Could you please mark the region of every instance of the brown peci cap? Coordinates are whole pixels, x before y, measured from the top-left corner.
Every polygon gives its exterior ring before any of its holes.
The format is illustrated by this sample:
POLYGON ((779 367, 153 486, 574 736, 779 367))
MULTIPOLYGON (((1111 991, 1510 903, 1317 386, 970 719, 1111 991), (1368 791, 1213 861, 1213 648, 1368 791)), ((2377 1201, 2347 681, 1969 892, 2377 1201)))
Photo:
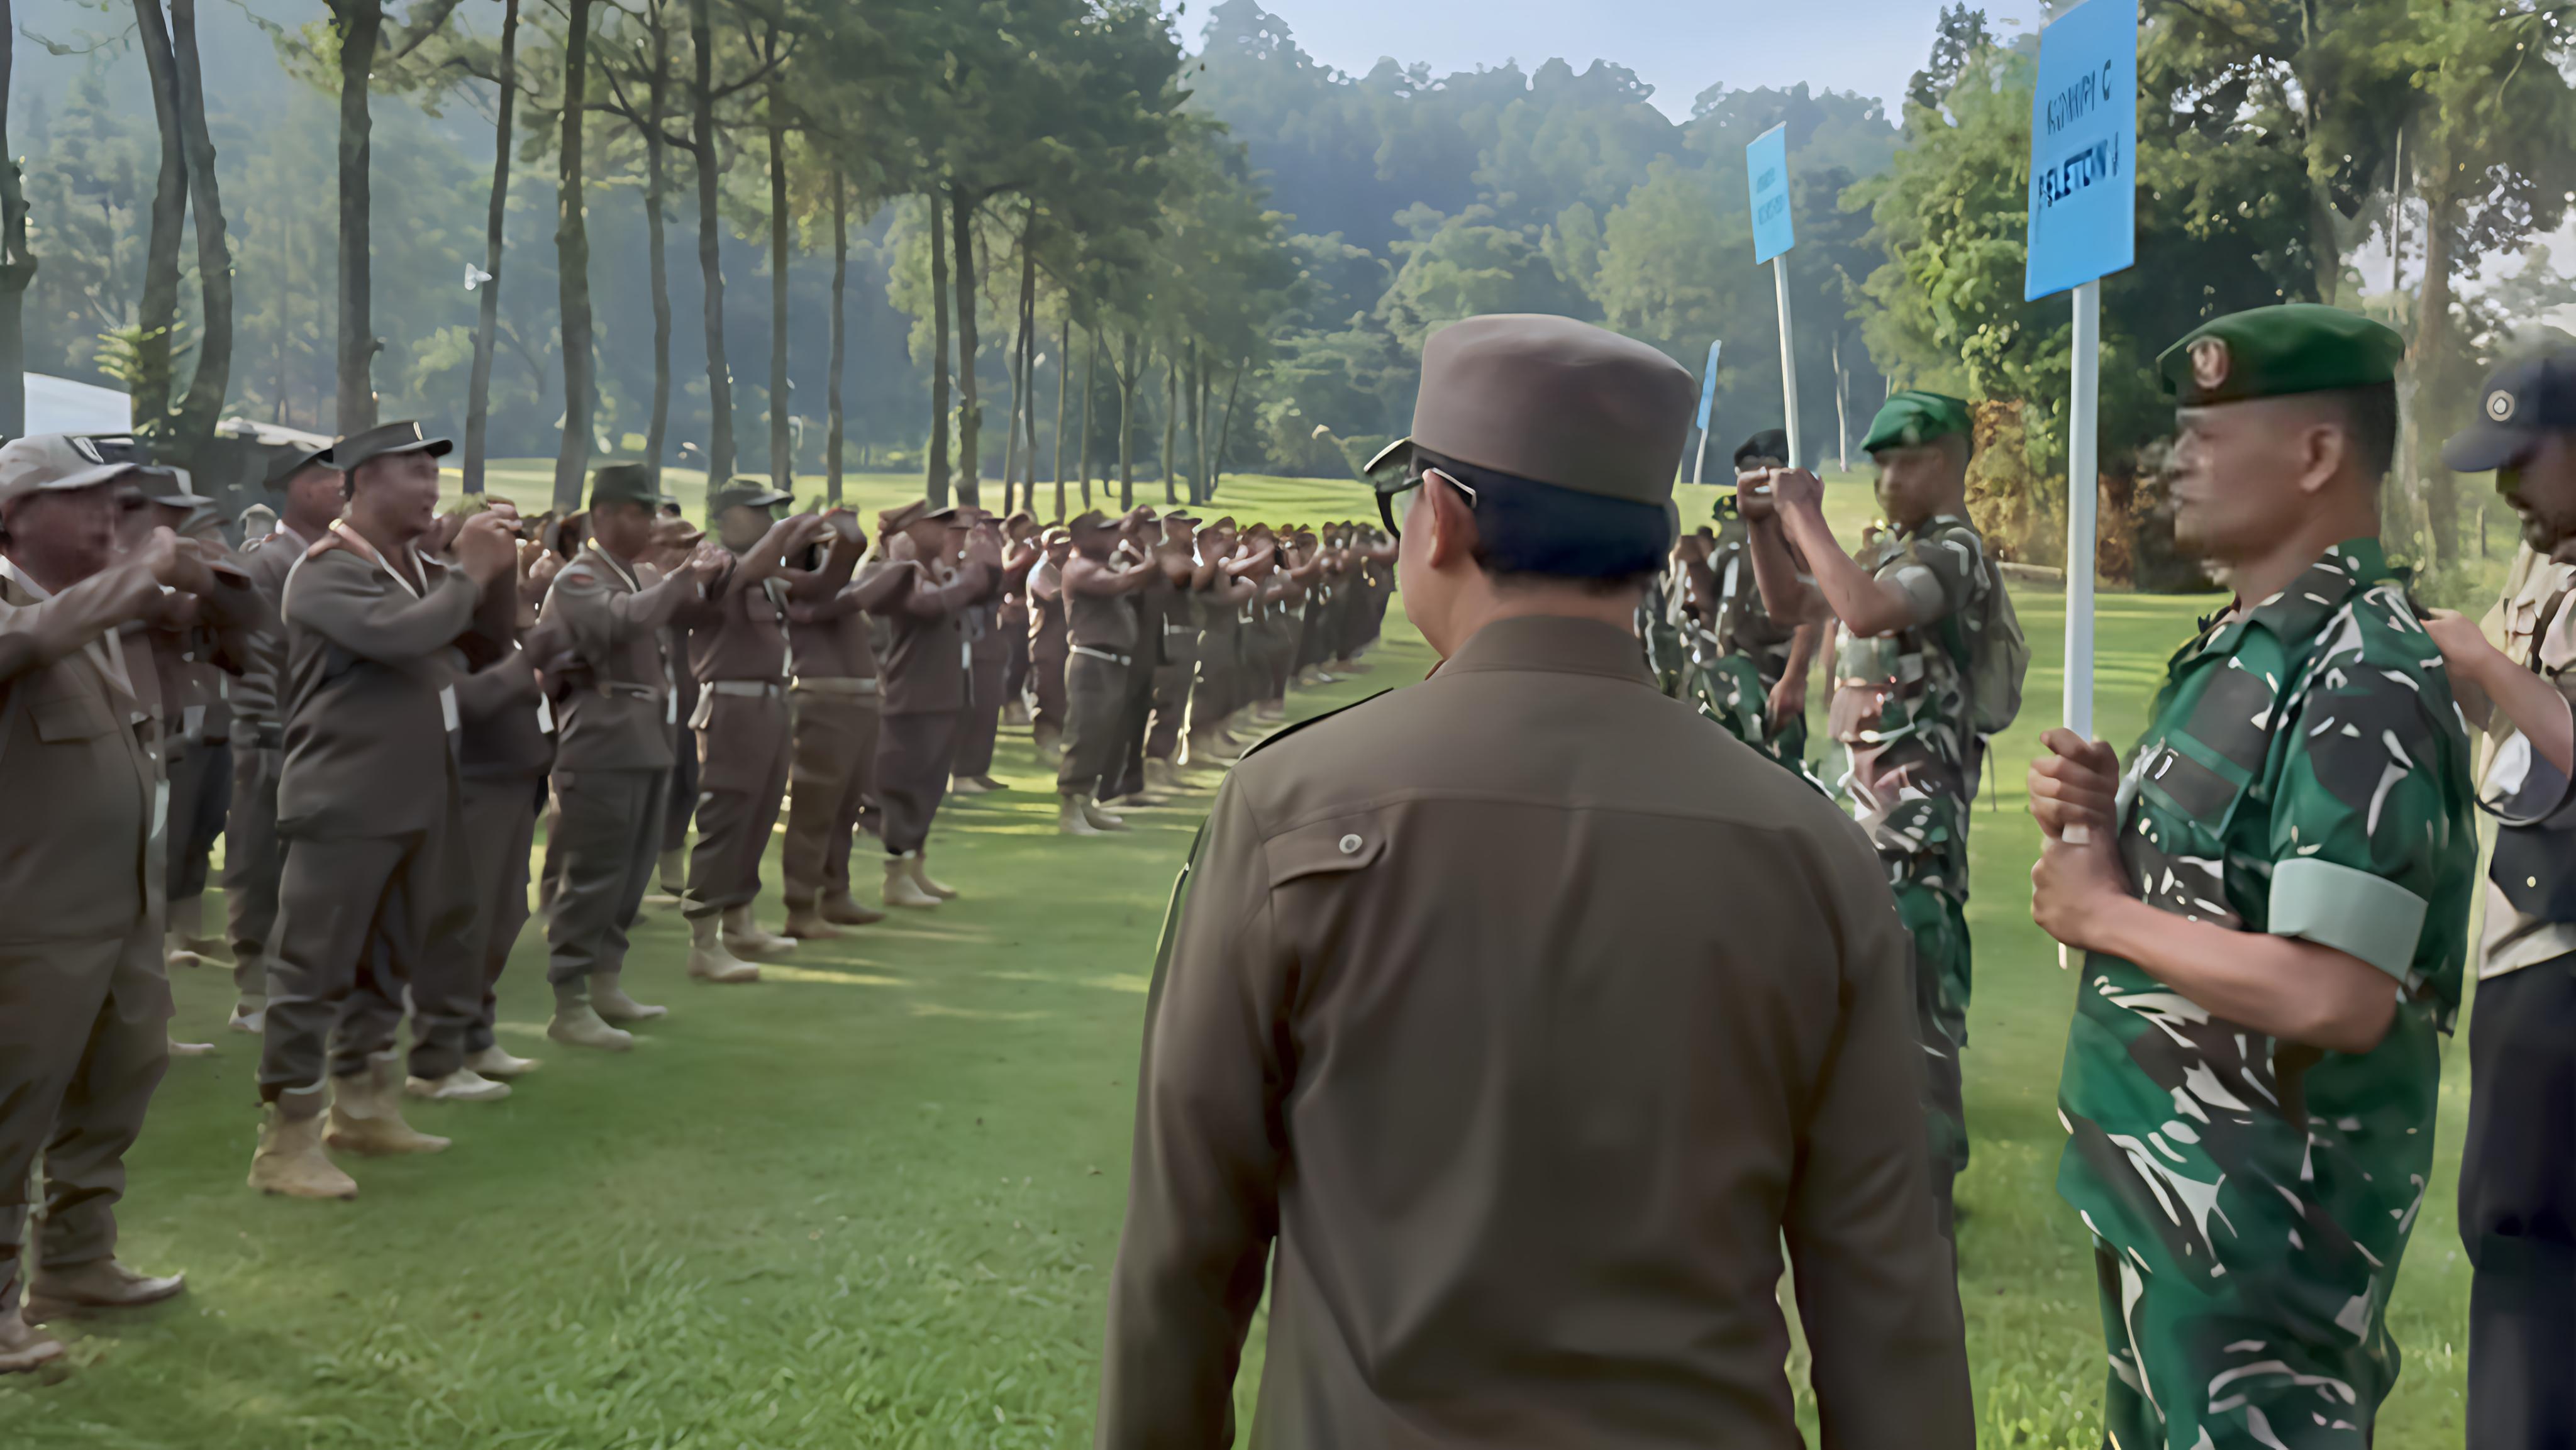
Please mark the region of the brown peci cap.
POLYGON ((1423 350, 1422 378, 1410 435, 1386 447, 1364 468, 1369 475, 1408 461, 1416 448, 1510 476, 1599 496, 1659 505, 1670 497, 1696 401, 1696 386, 1689 371, 1651 346, 1570 318, 1533 314, 1497 314, 1467 319, 1432 333, 1423 350))

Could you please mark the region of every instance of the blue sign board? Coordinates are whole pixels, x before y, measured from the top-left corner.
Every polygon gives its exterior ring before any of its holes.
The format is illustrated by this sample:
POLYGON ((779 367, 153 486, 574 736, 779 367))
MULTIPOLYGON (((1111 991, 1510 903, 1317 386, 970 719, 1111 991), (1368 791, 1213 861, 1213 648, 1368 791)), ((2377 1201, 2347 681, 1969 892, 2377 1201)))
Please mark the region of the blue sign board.
POLYGON ((1704 433, 1710 426, 1718 374, 1718 368, 1722 341, 1713 341, 1707 356, 1697 415, 1696 427, 1704 433))
POLYGON ((1762 134, 1747 145, 1747 165, 1756 263, 1766 262, 1791 249, 1795 243, 1790 204, 1784 123, 1762 134))
POLYGON ((2130 267, 2135 260, 2135 229, 2138 0, 2086 0, 2043 29, 2033 113, 2025 300, 2037 300, 2130 267))

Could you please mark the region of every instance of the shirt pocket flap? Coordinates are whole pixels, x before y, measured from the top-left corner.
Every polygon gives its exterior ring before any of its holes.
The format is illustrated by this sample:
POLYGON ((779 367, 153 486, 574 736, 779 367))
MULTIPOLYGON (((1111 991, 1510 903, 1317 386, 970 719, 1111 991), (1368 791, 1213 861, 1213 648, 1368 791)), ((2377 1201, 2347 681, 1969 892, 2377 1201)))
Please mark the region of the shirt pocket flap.
POLYGON ((38 738, 49 743, 60 743, 97 738, 109 734, 115 727, 114 719, 104 702, 94 697, 75 693, 59 693, 41 696, 30 703, 38 738))
POLYGON ((1358 871, 1377 861, 1387 848, 1388 833, 1383 823, 1372 818, 1345 818, 1312 823, 1271 839, 1264 847, 1270 870, 1270 887, 1275 890, 1295 880, 1358 871))

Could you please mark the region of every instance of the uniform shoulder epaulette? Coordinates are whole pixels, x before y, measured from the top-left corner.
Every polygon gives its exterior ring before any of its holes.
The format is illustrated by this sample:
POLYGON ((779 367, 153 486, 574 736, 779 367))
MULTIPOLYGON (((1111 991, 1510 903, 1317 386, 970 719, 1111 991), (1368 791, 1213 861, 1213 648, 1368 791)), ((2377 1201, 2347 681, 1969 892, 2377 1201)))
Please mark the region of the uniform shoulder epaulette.
POLYGON ((1380 689, 1348 705, 1297 721, 1280 728, 1245 750, 1241 758, 1247 759, 1274 744, 1309 727, 1370 703, 1392 691, 1388 689, 1380 689))

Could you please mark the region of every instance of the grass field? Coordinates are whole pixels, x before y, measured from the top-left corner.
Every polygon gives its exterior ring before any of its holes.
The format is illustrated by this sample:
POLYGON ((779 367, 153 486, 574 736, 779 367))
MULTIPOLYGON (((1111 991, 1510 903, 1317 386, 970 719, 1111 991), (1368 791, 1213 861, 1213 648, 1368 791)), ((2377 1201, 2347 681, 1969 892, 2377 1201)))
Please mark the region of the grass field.
MULTIPOLYGON (((261 1199, 242 1186, 255 1125, 251 1041, 219 1032, 229 987, 214 969, 178 981, 181 1035, 219 1039, 220 1056, 174 1063, 134 1162, 124 1253, 153 1271, 188 1270, 188 1295, 132 1318, 80 1326, 68 1371, 0 1385, 0 1444, 12 1447, 530 1447, 1077 1446, 1088 1442, 1104 1288, 1123 1203, 1137 1039, 1155 929, 1205 792, 1108 841, 1070 842, 1052 834, 1051 795, 1023 734, 1007 734, 999 768, 1011 793, 950 803, 933 844, 937 872, 967 894, 948 908, 809 947, 755 988, 689 984, 677 916, 658 911, 640 932, 629 985, 674 1010, 629 1057, 574 1056, 545 1042, 541 946, 525 938, 502 990, 504 1041, 548 1063, 506 1104, 421 1106, 413 1120, 458 1141, 436 1158, 352 1164, 364 1194, 353 1206, 261 1199)), ((2054 595, 2019 598, 2036 653, 2028 723, 2004 737, 1974 831, 1977 990, 1966 1089, 1976 1157, 1962 1184, 1961 1277, 1983 1445, 2094 1450, 2103 1359, 2082 1227, 2054 1196, 2054 1082, 2075 986, 2025 912, 2036 834, 2023 813, 2020 767, 2056 701, 2062 612, 2054 595)), ((2467 1274, 2452 1212, 2467 1073, 2458 1043, 2449 1053, 2438 1168, 2393 1305, 2405 1372, 2379 1427, 2379 1450, 2431 1450, 2460 1443, 2467 1274)), ((2100 609, 2102 733, 2133 738, 2164 658, 2211 601, 2111 595, 2100 609)), ((1220 506, 1242 515, 1350 514, 1356 488, 1230 481, 1220 506)), ((1292 702, 1307 713, 1419 677, 1429 657, 1399 620, 1372 674, 1292 702)), ((1866 495, 1835 489, 1837 518, 1865 515, 1866 495)))

